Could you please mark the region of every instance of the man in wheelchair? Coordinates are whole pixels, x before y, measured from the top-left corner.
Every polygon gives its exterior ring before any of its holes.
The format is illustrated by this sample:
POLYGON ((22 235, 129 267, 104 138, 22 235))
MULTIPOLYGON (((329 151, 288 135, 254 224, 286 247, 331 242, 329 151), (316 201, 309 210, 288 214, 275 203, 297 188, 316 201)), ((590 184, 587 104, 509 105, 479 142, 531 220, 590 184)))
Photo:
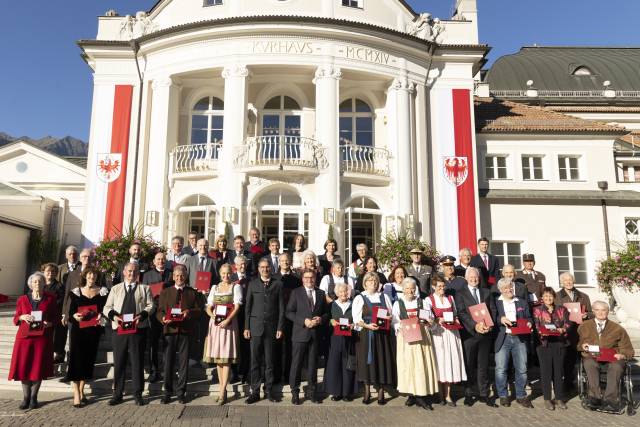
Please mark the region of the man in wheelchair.
POLYGON ((619 412, 622 407, 620 392, 620 381, 626 367, 626 361, 634 357, 634 350, 628 334, 623 327, 608 319, 609 308, 608 304, 602 301, 597 301, 592 304, 592 308, 595 318, 586 321, 578 327, 579 340, 578 350, 582 352, 582 360, 588 383, 588 392, 585 404, 591 409, 609 412, 619 412), (606 367, 606 388, 603 395, 600 386, 600 371, 606 367))

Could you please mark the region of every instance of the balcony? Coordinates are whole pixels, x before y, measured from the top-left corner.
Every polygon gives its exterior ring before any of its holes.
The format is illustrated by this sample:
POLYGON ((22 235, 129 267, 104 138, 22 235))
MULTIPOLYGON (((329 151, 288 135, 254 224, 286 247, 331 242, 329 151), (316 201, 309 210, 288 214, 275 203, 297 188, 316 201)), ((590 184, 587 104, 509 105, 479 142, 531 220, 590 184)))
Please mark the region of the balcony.
POLYGON ((319 171, 327 166, 327 161, 322 147, 314 139, 295 136, 288 136, 274 135, 272 136, 259 136, 247 138, 246 143, 236 149, 234 157, 234 165, 239 171, 269 178, 281 177, 286 172, 288 177, 292 178, 296 176, 300 177, 317 175, 319 171))
POLYGON ((384 186, 389 184, 390 180, 389 160, 390 154, 387 149, 352 144, 340 145, 341 172, 343 176, 343 180, 349 182, 357 184, 384 186))
POLYGON ((170 155, 170 179, 196 179, 209 178, 217 176, 218 161, 220 153, 222 149, 222 142, 216 142, 214 143, 200 144, 180 145, 173 149, 170 155))

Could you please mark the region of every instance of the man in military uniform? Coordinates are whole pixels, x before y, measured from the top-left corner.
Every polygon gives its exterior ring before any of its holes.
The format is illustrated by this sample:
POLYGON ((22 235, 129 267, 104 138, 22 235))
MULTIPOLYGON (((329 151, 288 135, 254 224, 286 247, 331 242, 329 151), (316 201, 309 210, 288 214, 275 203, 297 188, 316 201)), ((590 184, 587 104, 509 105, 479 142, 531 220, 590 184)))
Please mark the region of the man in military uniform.
POLYGON ((463 288, 467 283, 465 279, 461 277, 455 276, 455 269, 454 265, 456 258, 450 255, 444 255, 440 260, 441 270, 444 276, 445 280, 445 290, 448 295, 455 296, 456 292, 463 288))
POLYGON ((516 279, 522 279, 526 285, 527 289, 530 294, 535 294, 538 301, 541 301, 542 292, 546 286, 546 278, 544 274, 538 271, 534 270, 535 262, 534 254, 528 253, 522 255, 523 265, 524 269, 516 274, 516 279))
POLYGON ((407 268, 408 275, 416 280, 420 294, 420 296, 424 298, 432 293, 430 279, 431 281, 431 267, 426 265, 422 264, 423 251, 419 247, 415 247, 410 251, 412 262, 407 268))

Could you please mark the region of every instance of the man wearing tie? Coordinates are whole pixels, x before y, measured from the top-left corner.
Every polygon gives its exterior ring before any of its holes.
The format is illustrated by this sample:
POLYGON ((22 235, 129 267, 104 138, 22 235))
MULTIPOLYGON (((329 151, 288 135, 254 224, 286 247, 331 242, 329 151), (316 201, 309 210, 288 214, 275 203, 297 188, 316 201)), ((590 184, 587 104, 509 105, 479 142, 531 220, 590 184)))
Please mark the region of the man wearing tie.
MULTIPOLYGON (((252 257, 251 253, 247 250, 245 250, 245 240, 242 235, 238 235, 234 237, 233 244, 233 253, 231 257, 235 262, 236 257, 241 256, 245 257, 245 274, 249 276, 253 276, 255 268, 252 264, 252 257)), ((234 273, 236 270, 234 268, 234 273)))
POLYGON ((184 246, 183 250, 182 248, 182 253, 190 257, 191 256, 196 255, 198 252, 197 243, 198 239, 197 237, 197 233, 193 232, 192 232, 188 234, 188 245, 184 246))
POLYGON ((478 254, 472 257, 470 265, 479 269, 481 273, 482 282, 481 283, 482 287, 490 287, 496 284, 500 277, 500 266, 497 257, 488 253, 489 241, 486 237, 481 237, 478 241, 478 254))
POLYGON ((175 264, 179 264, 186 265, 190 256, 182 252, 184 243, 184 238, 181 236, 174 236, 171 241, 171 248, 168 252, 166 256, 167 260, 167 269, 172 270, 175 264))
POLYGON ((317 360, 322 332, 322 326, 328 321, 329 313, 327 308, 325 292, 315 288, 316 273, 311 270, 304 270, 302 274, 303 286, 293 290, 286 311, 286 316, 293 324, 292 341, 293 345, 292 356, 292 362, 289 379, 292 395, 292 404, 297 405, 301 403, 299 397, 300 380, 303 361, 307 357, 307 370, 308 392, 313 403, 321 403, 315 392, 317 380, 317 360))
POLYGON ((269 241, 269 255, 265 256, 269 263, 271 270, 271 274, 273 275, 277 274, 280 270, 279 264, 280 248, 280 244, 279 240, 275 238, 271 238, 269 241))
MULTIPOLYGON (((140 277, 146 272, 149 268, 148 264, 142 261, 141 258, 142 253, 141 251, 141 247, 139 243, 134 243, 130 245, 129 252, 130 257, 127 263, 133 263, 138 265, 138 269, 140 277)), ((122 272, 124 264, 116 271, 113 281, 113 285, 119 283, 123 281, 122 272)), ((140 280, 140 278, 136 278, 136 282, 140 280)))
MULTIPOLYGON (((276 345, 275 364, 274 370, 276 379, 282 378, 285 383, 289 381, 288 373, 292 358, 292 339, 291 334, 293 326, 291 321, 285 318, 283 332, 283 339, 276 345)), ((291 259, 289 254, 284 253, 279 256, 279 271, 272 277, 282 283, 284 303, 285 308, 289 301, 292 291, 302 285, 302 280, 291 268, 291 259)))
POLYGON ((280 282, 271 277, 270 266, 267 259, 261 259, 258 264, 259 276, 249 283, 245 308, 245 315, 244 338, 250 339, 251 355, 251 394, 246 400, 246 404, 252 404, 260 400, 261 366, 264 359, 265 398, 272 402, 278 401, 272 393, 272 388, 274 381, 274 350, 275 341, 282 338, 285 313, 282 286, 280 282))
POLYGON ((58 281, 64 286, 66 286, 67 277, 69 273, 75 270, 81 264, 78 260, 78 250, 75 246, 71 245, 65 249, 65 254, 66 262, 58 266, 58 281))
POLYGON ((464 277, 467 269, 470 265, 472 254, 471 250, 468 248, 462 248, 459 252, 459 264, 455 266, 455 275, 460 277, 464 277))
POLYGON ((137 283, 139 275, 138 264, 130 263, 125 264, 122 274, 124 281, 112 287, 102 313, 111 320, 114 363, 114 384, 113 395, 108 404, 113 406, 121 403, 123 400, 127 363, 131 362, 131 373, 133 384, 133 394, 136 405, 141 406, 145 404, 142 395, 144 387, 144 359, 146 336, 149 325, 148 317, 154 306, 152 295, 149 286, 137 283), (136 332, 131 334, 118 334, 117 330, 128 317, 133 317, 133 322, 136 332))
POLYGON ((464 348, 465 366, 468 379, 465 386, 465 397, 464 402, 465 406, 472 406, 474 402, 474 395, 478 397, 479 401, 491 407, 496 407, 495 403, 489 399, 489 379, 488 372, 492 338, 490 333, 491 329, 484 324, 475 322, 469 311, 469 307, 479 304, 484 303, 489 307, 490 290, 480 287, 480 274, 477 268, 469 267, 466 271, 466 284, 455 294, 455 303, 458 316, 463 328, 460 333, 464 348), (473 391, 477 387, 477 394, 473 391))
POLYGON ((520 279, 525 282, 528 292, 536 295, 537 300, 540 301, 542 296, 542 292, 546 285, 546 278, 544 274, 538 271, 534 270, 535 262, 535 258, 534 254, 527 253, 522 255, 523 265, 524 269, 516 274, 516 279, 520 279))
POLYGON ((186 286, 186 268, 181 265, 177 265, 173 272, 173 278, 174 286, 165 288, 160 295, 156 319, 164 325, 164 332, 166 343, 164 358, 164 396, 161 400, 161 404, 168 404, 175 390, 177 392, 178 402, 182 404, 187 403, 186 392, 188 378, 189 336, 194 329, 195 323, 201 314, 202 308, 198 300, 198 294, 194 288, 186 286), (174 308, 179 308, 182 316, 181 320, 177 322, 167 319, 167 314, 174 308), (174 375, 176 358, 178 362, 178 375, 177 390, 174 389, 174 375))
POLYGON ((411 250, 410 254, 412 262, 407 268, 408 275, 416 280, 421 297, 423 298, 431 294, 431 267, 422 264, 423 251, 418 247, 416 247, 411 250))

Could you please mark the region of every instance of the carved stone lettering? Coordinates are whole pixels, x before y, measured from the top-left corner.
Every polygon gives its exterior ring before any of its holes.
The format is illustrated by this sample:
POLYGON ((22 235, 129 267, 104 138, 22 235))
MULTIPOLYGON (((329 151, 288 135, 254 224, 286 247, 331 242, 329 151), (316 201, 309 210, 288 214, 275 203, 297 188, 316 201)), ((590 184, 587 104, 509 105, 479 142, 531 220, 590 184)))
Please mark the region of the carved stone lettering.
POLYGON ((313 50, 310 42, 286 41, 257 41, 253 43, 253 53, 295 54, 312 54, 313 50))
POLYGON ((389 63, 390 55, 381 51, 373 49, 362 47, 357 47, 347 46, 344 51, 347 58, 376 63, 387 65, 389 63))

